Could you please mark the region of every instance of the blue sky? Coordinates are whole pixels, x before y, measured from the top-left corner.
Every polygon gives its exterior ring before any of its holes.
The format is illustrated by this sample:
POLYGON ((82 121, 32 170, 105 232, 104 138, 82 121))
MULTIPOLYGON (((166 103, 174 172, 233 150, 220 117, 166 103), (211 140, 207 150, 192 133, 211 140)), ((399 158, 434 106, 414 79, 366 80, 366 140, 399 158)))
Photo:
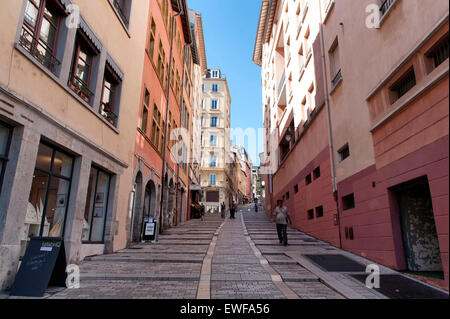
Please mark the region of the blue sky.
MULTIPOLYGON (((206 51, 208 68, 219 67, 226 74, 232 100, 231 111, 231 128, 262 128, 262 112, 261 69, 252 62, 252 58, 261 0, 187 0, 188 7, 202 14, 206 51)), ((259 159, 252 158, 254 164, 259 164, 259 159)))

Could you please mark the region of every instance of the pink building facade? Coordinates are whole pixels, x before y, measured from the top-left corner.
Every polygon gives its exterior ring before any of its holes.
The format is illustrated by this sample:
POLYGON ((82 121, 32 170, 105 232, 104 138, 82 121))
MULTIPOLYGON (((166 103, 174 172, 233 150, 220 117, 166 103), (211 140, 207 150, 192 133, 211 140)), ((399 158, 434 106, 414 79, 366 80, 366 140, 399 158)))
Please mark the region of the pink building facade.
POLYGON ((391 1, 380 3, 372 1, 295 1, 262 1, 261 17, 253 60, 262 67, 266 141, 266 166, 272 168, 266 176, 266 209, 269 215, 277 199, 283 199, 292 213, 295 227, 311 235, 379 263, 448 289, 448 195, 449 191, 448 168, 448 92, 449 46, 448 3, 444 1, 391 1), (372 25, 367 7, 379 3, 379 11, 371 13, 381 21, 378 25, 372 25), (279 58, 285 63, 276 63, 279 58))

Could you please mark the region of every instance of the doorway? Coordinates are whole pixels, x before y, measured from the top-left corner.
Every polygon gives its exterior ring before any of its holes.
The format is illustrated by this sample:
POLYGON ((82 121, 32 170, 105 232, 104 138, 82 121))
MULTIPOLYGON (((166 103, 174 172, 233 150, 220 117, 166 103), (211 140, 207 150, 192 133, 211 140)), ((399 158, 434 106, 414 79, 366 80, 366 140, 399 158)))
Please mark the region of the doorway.
POLYGON ((430 190, 427 177, 422 177, 397 186, 393 189, 397 203, 398 208, 399 222, 406 264, 406 270, 414 273, 439 273, 443 272, 438 236, 435 221, 430 190))

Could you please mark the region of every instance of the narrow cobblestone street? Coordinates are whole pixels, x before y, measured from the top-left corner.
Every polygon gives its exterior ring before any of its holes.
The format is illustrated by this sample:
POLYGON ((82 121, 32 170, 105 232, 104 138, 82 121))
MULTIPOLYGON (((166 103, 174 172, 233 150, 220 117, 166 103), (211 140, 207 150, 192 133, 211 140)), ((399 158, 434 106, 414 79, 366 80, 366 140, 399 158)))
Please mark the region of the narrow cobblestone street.
MULTIPOLYGON (((114 254, 89 258, 80 265, 81 279, 81 288, 74 289, 49 288, 44 298, 55 299, 120 299, 124 298, 153 299, 346 299, 384 299, 388 297, 366 287, 350 275, 364 274, 365 266, 372 262, 340 250, 293 229, 288 230, 289 246, 285 247, 279 244, 274 224, 266 216, 264 212, 256 213, 248 207, 243 207, 234 219, 223 220, 217 215, 207 215, 205 221, 193 220, 160 235, 158 244, 141 244, 114 254), (327 271, 306 258, 309 254, 320 255, 338 255, 347 257, 363 266, 357 271, 327 271)), ((384 267, 380 267, 382 275, 397 273, 384 267)))

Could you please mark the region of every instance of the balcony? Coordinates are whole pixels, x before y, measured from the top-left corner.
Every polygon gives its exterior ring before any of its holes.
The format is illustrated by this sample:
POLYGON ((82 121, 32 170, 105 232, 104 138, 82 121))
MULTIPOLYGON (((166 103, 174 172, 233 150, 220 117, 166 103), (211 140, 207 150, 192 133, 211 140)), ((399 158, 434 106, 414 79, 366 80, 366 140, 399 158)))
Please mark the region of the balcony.
POLYGON ((40 40, 33 36, 34 35, 25 28, 22 28, 22 33, 19 40, 18 44, 30 54, 42 65, 56 75, 57 67, 61 66, 61 62, 54 56, 52 51, 44 45, 42 44, 40 40))

